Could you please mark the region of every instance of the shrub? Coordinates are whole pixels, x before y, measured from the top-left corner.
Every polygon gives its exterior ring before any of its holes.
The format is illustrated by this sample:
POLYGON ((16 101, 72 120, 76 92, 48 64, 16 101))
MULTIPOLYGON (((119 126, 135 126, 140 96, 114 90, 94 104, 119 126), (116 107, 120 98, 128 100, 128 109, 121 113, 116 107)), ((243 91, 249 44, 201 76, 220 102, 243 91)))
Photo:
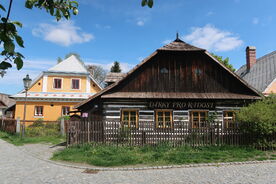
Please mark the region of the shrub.
POLYGON ((34 137, 49 136, 59 136, 60 133, 59 128, 59 124, 55 123, 50 123, 42 124, 42 123, 40 124, 32 125, 26 128, 26 135, 30 137, 34 137))
POLYGON ((45 121, 41 118, 40 118, 36 120, 35 120, 33 124, 29 126, 34 127, 42 127, 43 125, 43 121, 45 121))
POLYGON ((241 131, 246 134, 250 134, 251 136, 251 143, 261 147, 276 147, 276 139, 275 141, 276 135, 276 96, 270 96, 260 101, 258 101, 252 104, 247 107, 242 108, 238 113, 237 111, 237 119, 240 124, 241 131))
POLYGON ((61 119, 68 120, 70 120, 70 116, 68 115, 64 115, 66 116, 60 116, 57 120, 57 121, 61 121, 61 119))

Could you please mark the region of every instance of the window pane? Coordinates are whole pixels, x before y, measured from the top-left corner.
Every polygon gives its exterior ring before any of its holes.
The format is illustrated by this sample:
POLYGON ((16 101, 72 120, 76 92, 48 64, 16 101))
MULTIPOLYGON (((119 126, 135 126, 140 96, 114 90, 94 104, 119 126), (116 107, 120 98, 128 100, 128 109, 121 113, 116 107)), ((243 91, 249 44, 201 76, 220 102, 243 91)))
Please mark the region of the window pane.
POLYGON ((193 125, 192 128, 199 128, 199 122, 197 121, 193 121, 193 125))
POLYGON ((63 80, 59 79, 54 79, 54 88, 60 89, 61 88, 61 84, 62 82, 61 81, 63 80))
POLYGON ((124 115, 123 117, 123 121, 128 121, 129 119, 128 115, 124 115))
POLYGON ((62 107, 62 114, 63 116, 68 115, 69 111, 70 111, 70 107, 62 107))
POLYGON ((166 124, 165 122, 166 128, 171 128, 171 122, 166 122, 166 124))
POLYGON ((171 128, 171 112, 169 111, 157 111, 157 127, 160 128, 171 128))
POLYGON ((130 127, 133 128, 137 127, 136 126, 136 121, 131 121, 130 123, 130 127))
POLYGON ((163 121, 159 121, 158 124, 158 128, 162 128, 163 126, 163 121))
POLYGON ((131 116, 130 119, 130 121, 136 121, 136 116, 131 116))
POLYGON ((43 106, 35 106, 35 116, 42 116, 43 114, 43 106))
POLYGON ((72 79, 72 89, 79 89, 79 81, 81 80, 77 79, 72 79))
POLYGON ((158 116, 158 121, 164 122, 163 121, 163 116, 158 116))
POLYGON ((166 115, 165 120, 166 122, 170 122, 170 116, 167 117, 166 115))

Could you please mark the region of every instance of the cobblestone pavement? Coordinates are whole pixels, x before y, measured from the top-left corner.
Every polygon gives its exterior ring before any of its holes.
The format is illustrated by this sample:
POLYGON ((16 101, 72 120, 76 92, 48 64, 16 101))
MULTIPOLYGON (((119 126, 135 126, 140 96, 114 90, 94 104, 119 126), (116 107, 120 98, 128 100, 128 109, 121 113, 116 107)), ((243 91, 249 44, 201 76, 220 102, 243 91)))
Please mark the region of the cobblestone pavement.
POLYGON ((82 183, 109 184, 113 183, 118 184, 152 184, 159 183, 163 184, 192 183, 216 183, 220 184, 225 183, 249 183, 276 184, 276 163, 238 165, 234 165, 217 167, 176 168, 176 169, 153 170, 131 171, 105 171, 93 174, 82 173, 83 170, 56 165, 36 158, 23 151, 19 148, 0 140, 0 184, 11 184, 15 183, 30 184, 34 183, 35 184, 44 183, 51 184, 70 183, 75 184, 82 183))

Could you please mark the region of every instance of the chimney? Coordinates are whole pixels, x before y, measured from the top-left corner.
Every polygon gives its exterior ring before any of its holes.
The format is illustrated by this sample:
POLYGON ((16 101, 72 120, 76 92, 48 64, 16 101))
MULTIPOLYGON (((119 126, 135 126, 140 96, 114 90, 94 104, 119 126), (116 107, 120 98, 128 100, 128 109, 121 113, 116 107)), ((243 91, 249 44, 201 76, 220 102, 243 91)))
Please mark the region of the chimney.
POLYGON ((248 46, 246 49, 246 58, 247 70, 250 70, 252 67, 256 62, 256 47, 252 46, 248 46))

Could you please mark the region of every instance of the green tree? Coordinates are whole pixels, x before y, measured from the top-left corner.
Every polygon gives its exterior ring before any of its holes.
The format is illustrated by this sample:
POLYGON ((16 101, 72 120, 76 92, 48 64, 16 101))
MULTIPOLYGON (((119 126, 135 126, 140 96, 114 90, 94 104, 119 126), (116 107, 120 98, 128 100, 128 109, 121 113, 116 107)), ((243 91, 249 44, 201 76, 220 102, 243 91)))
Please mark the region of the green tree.
POLYGON ((210 54, 218 60, 218 61, 224 65, 233 72, 235 72, 236 69, 234 68, 232 64, 229 63, 229 58, 228 57, 224 59, 222 58, 224 57, 216 55, 213 53, 210 54))
MULTIPOLYGON (((24 42, 22 38, 18 33, 17 28, 22 26, 21 22, 15 21, 11 21, 10 18, 13 0, 9 0, 8 10, 0 2, 0 45, 3 45, 3 48, 1 52, 1 55, 3 58, 0 64, 0 69, 4 70, 12 67, 12 63, 16 64, 18 70, 23 67, 23 62, 24 56, 20 53, 15 51, 15 47, 16 43, 19 47, 24 47, 24 42)), ((75 15, 78 14, 78 4, 76 1, 68 0, 62 0, 64 1, 56 0, 25 0, 25 7, 29 9, 36 8, 43 9, 52 16, 55 16, 57 21, 64 17, 66 19, 70 19, 71 13, 75 15)))
POLYGON ((262 100, 256 102, 246 107, 241 108, 241 110, 237 112, 237 119, 240 124, 240 128, 245 134, 249 134, 251 138, 250 139, 251 143, 256 145, 259 146, 267 146, 276 148, 276 142, 275 137, 273 140, 273 137, 276 133, 276 96, 274 95, 270 95, 272 96, 267 97, 262 100))
MULTIPOLYGON (((7 9, 3 6, 5 4, 0 2, 0 45, 4 47, 0 51, 0 55, 2 56, 0 62, 0 70, 5 70, 12 67, 12 63, 14 63, 19 71, 23 66, 23 62, 24 56, 20 52, 16 52, 15 49, 16 43, 20 47, 24 48, 24 42, 22 38, 18 33, 17 28, 22 28, 22 23, 15 21, 10 20, 10 17, 12 8, 13 0, 9 0, 8 4, 7 9)), ((70 19, 71 14, 76 15, 78 14, 78 4, 77 0, 25 0, 25 7, 29 9, 37 8, 45 11, 56 18, 58 22, 61 18, 70 19)), ((151 8, 153 5, 153 0, 141 0, 141 6, 147 6, 151 8)))
POLYGON ((57 63, 58 63, 62 62, 62 58, 60 57, 57 58, 57 63))
POLYGON ((143 6, 147 6, 151 8, 153 7, 154 1, 152 0, 142 0, 141 5, 143 6))
POLYGON ((73 52, 69 52, 71 53, 66 54, 64 59, 66 59, 73 55, 80 61, 82 61, 81 56, 77 53, 73 52))
POLYGON ((110 70, 110 72, 120 73, 121 72, 120 63, 117 61, 116 60, 110 70))

